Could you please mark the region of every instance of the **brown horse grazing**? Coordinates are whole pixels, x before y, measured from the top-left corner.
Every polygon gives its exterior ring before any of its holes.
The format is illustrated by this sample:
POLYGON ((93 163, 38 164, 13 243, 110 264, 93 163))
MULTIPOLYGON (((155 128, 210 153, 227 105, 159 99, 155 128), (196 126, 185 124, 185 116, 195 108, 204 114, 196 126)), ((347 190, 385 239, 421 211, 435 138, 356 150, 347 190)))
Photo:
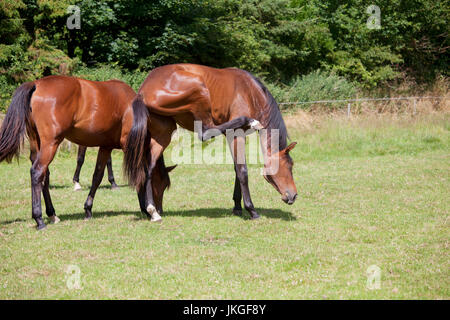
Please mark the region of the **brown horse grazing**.
MULTIPOLYGON (((91 218, 93 201, 97 189, 103 177, 105 166, 113 149, 124 147, 128 134, 133 122, 133 113, 131 107, 131 102, 135 96, 134 90, 126 84, 117 80, 98 82, 63 76, 50 76, 35 81, 22 84, 15 92, 0 131, 0 162, 4 160, 11 161, 14 156, 18 157, 25 133, 29 136, 30 146, 32 201, 32 218, 36 221, 38 230, 45 227, 42 217, 41 200, 41 192, 43 193, 47 214, 52 222, 58 222, 49 192, 49 166, 61 141, 66 138, 75 143, 89 147, 100 146, 91 188, 84 206, 86 218, 91 218)), ((146 213, 146 194, 156 195, 156 206, 162 206, 162 195, 165 189, 170 183, 168 173, 171 169, 165 168, 163 158, 155 166, 155 184, 146 184, 137 191, 141 210, 146 213)), ((152 141, 146 140, 147 145, 155 140, 164 145, 165 134, 159 142, 159 133, 154 131, 152 141)), ((173 119, 154 116, 154 121, 156 129, 159 121, 173 123, 173 119)), ((161 217, 155 212, 156 220, 161 217)))
MULTIPOLYGON (((79 178, 82 166, 83 166, 87 149, 87 148, 88 147, 79 145, 78 147, 77 160, 77 165, 73 178, 74 187, 74 191, 78 191, 81 190, 81 186, 79 182, 79 178)), ((112 191, 113 190, 118 189, 118 187, 115 181, 112 166, 112 160, 110 156, 109 158, 106 165, 108 173, 108 181, 110 182, 112 191)))
MULTIPOLYGON (((149 112, 171 117, 182 127, 194 132, 194 121, 201 121, 203 132, 198 134, 203 141, 211 137, 206 130, 213 129, 223 134, 229 129, 265 128, 261 137, 264 160, 264 177, 282 196, 282 201, 292 205, 298 196, 292 173, 293 162, 289 154, 296 143, 287 144, 287 131, 277 103, 265 86, 255 77, 248 72, 234 68, 218 69, 192 64, 175 64, 161 67, 153 70, 145 80, 133 102, 134 121, 125 150, 125 169, 130 183, 138 186, 143 182, 146 163, 141 155, 147 154, 145 142, 149 112), (278 140, 271 139, 277 135, 272 133, 273 129, 278 130, 278 140)), ((236 179, 233 198, 235 203, 233 212, 238 215, 242 214, 241 200, 243 195, 244 206, 253 218, 259 218, 251 199, 248 184, 247 167, 245 161, 245 136, 237 136, 229 140, 235 166, 236 179)), ((160 147, 151 151, 152 165, 164 149, 160 147)), ((152 213, 155 209, 149 194, 147 210, 152 213)))

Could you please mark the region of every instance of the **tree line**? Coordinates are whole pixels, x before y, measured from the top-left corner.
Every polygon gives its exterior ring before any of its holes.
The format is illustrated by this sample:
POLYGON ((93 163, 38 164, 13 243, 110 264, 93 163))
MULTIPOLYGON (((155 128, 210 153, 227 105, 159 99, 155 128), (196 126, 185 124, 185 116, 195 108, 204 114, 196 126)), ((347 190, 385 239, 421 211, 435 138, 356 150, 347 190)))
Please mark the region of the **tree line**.
POLYGON ((344 78, 366 89, 382 86, 407 76, 418 82, 431 82, 439 75, 448 76, 449 55, 448 20, 450 9, 449 2, 444 0, 349 0, 345 1, 297 0, 28 0, 1 0, 0 8, 0 99, 9 99, 12 91, 19 83, 51 74, 64 73, 76 73, 77 68, 92 68, 103 66, 120 69, 127 73, 146 72, 160 65, 184 62, 197 63, 217 67, 239 67, 252 72, 273 83, 287 83, 297 77, 321 70, 344 78), (80 29, 69 29, 66 24, 68 17, 75 12, 67 12, 70 5, 79 6, 81 23, 80 29))

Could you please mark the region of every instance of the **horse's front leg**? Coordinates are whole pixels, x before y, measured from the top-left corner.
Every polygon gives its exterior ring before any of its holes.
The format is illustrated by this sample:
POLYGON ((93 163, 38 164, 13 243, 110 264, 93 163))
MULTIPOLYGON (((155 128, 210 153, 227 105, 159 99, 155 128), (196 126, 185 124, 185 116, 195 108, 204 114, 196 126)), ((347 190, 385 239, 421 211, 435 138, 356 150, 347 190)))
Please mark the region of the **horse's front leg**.
MULTIPOLYGON (((156 194, 156 200, 154 194, 154 189, 152 183, 155 183, 155 181, 151 182, 153 175, 145 181, 144 185, 140 187, 137 191, 141 212, 145 214, 147 217, 153 221, 158 221, 161 220, 162 208, 162 195, 156 194), (159 220, 157 215, 153 214, 153 216, 148 212, 147 208, 151 205, 151 201, 147 201, 147 193, 150 193, 155 204, 156 212, 159 216, 159 220), (149 185, 151 190, 146 190, 149 185)), ((151 171, 158 170, 158 165, 151 171)), ((150 210, 151 212, 155 211, 150 210)))
POLYGON ((240 192, 242 195, 244 203, 244 207, 249 213, 252 219, 256 219, 260 217, 256 211, 254 207, 253 203, 251 199, 250 192, 248 184, 248 171, 245 158, 245 136, 237 136, 227 142, 229 142, 235 166, 236 176, 240 186, 239 190, 235 185, 235 191, 233 197, 235 201, 235 209, 240 207, 240 192))
POLYGON ((251 219, 256 219, 260 217, 258 213, 256 211, 254 207, 253 203, 251 199, 250 192, 248 184, 248 174, 247 165, 245 164, 237 164, 236 167, 236 172, 239 180, 243 198, 244 203, 244 207, 249 213, 251 217, 251 219))
POLYGON ((145 182, 143 186, 140 187, 137 191, 138 198, 141 211, 144 214, 150 219, 151 219, 151 217, 146 208, 146 188, 147 182, 145 182))
POLYGON ((143 187, 145 190, 146 210, 151 219, 152 222, 158 222, 162 220, 157 207, 154 200, 152 184, 152 177, 153 171, 159 158, 162 154, 165 148, 159 144, 152 141, 150 149, 150 158, 146 172, 146 179, 145 183, 143 187))
MULTIPOLYGON (((153 186, 151 181, 154 177, 153 175, 145 181, 144 185, 140 187, 137 191, 140 208, 142 213, 146 215, 152 221, 160 221, 161 219, 160 215, 162 214, 162 196, 156 195, 156 200, 155 198, 153 186), (154 205, 149 201, 147 201, 147 194, 151 194, 154 204, 154 205), (156 209, 156 215, 154 210, 151 209, 153 205, 156 209), (146 190, 149 185, 151 190, 146 190)), ((157 167, 151 171, 158 170, 158 167, 157 167)))
POLYGON ((235 203, 233 210, 233 214, 240 216, 242 215, 242 208, 241 204, 242 198, 242 194, 241 190, 240 183, 237 173, 236 166, 234 168, 236 173, 235 180, 234 190, 233 195, 233 199, 235 203))

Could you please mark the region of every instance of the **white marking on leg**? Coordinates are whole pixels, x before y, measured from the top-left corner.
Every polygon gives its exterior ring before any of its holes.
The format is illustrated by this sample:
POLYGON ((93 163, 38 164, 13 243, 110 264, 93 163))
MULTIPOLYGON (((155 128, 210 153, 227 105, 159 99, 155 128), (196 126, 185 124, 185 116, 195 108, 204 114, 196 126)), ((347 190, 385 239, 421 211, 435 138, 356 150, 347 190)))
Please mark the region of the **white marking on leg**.
POLYGON ((77 182, 75 182, 74 187, 74 191, 78 191, 82 189, 81 185, 77 182))
POLYGON ((151 221, 154 222, 158 222, 162 220, 161 216, 160 216, 155 207, 151 204, 150 203, 147 207, 147 211, 150 215, 151 217, 151 221))
POLYGON ((258 120, 254 119, 249 123, 250 127, 256 130, 260 130, 264 128, 258 120))
POLYGON ((158 212, 156 212, 152 215, 151 222, 158 222, 162 221, 162 219, 158 212))
POLYGON ((147 209, 147 212, 151 215, 153 215, 154 212, 157 212, 156 208, 151 204, 149 204, 146 209, 147 209))
POLYGON ((54 224, 56 224, 60 222, 60 219, 55 215, 50 217, 49 216, 50 221, 54 224))

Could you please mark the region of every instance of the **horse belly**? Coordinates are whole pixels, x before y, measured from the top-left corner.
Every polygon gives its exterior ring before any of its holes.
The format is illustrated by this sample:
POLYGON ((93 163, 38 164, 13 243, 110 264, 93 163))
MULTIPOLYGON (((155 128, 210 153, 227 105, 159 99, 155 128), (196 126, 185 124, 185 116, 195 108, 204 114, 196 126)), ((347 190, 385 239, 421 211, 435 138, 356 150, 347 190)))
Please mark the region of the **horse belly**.
POLYGON ((93 131, 75 128, 66 133, 66 138, 71 141, 77 144, 89 147, 101 147, 116 148, 120 148, 120 136, 114 132, 108 131, 99 131, 97 130, 93 131))

